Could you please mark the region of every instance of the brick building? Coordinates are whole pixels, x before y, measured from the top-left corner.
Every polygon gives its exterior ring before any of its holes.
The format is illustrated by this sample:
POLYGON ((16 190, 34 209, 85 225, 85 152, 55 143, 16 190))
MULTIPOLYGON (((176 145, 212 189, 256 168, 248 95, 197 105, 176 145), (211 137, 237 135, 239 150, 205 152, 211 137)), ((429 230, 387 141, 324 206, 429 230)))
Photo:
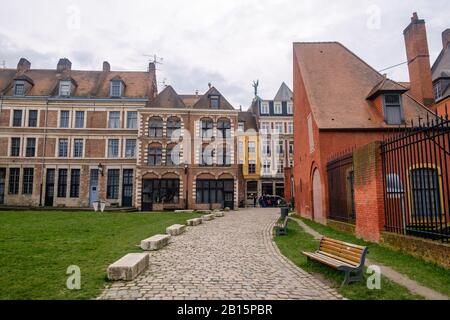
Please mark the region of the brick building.
MULTIPOLYGON (((294 166, 295 196, 295 204, 298 212, 319 222, 325 222, 329 211, 327 168, 328 161, 338 153, 381 139, 395 128, 406 125, 420 117, 425 118, 434 114, 425 105, 433 105, 429 59, 424 59, 425 52, 423 46, 427 39, 423 37, 424 26, 415 14, 404 33, 408 57, 411 80, 410 84, 401 84, 385 77, 341 44, 336 42, 322 43, 294 43, 293 49, 294 53, 294 146, 295 162, 294 166), (429 78, 422 76, 423 70, 428 70, 429 78)), ((352 179, 350 170, 347 178, 352 179)))
POLYGON ((147 71, 142 72, 122 71, 112 71, 108 62, 104 62, 102 71, 87 71, 73 70, 69 59, 61 59, 54 70, 32 69, 30 61, 21 58, 16 69, 1 69, 0 75, 0 204, 11 206, 45 206, 90 207, 95 200, 106 200, 108 206, 127 207, 136 207, 144 210, 172 208, 205 208, 223 206, 234 207, 237 202, 237 168, 235 157, 234 129, 238 120, 238 113, 213 86, 203 95, 179 95, 169 86, 157 96, 155 66, 151 62, 147 71), (220 134, 230 138, 218 147, 220 134), (202 156, 206 149, 208 156, 202 156))

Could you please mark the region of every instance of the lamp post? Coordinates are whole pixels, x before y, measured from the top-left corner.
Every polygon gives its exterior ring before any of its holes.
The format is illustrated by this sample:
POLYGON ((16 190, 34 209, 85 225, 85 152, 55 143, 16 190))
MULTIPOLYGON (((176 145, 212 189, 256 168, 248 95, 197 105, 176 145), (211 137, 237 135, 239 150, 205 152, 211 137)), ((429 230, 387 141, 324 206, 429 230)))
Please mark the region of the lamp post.
POLYGON ((187 211, 188 207, 188 189, 187 187, 189 182, 188 175, 189 171, 188 170, 188 166, 186 163, 184 166, 184 171, 186 179, 185 178, 186 182, 184 186, 185 188, 185 208, 187 211))

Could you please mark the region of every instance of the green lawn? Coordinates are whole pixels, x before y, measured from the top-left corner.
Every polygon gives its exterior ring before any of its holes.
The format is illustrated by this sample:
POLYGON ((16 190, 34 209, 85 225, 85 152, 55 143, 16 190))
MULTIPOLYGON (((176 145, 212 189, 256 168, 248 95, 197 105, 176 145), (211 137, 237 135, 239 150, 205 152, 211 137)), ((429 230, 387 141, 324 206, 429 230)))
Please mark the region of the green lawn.
POLYGON ((103 213, 81 212, 0 212, 0 299, 84 299, 95 298, 100 292, 106 282, 106 270, 107 266, 127 253, 141 251, 137 245, 143 239, 158 233, 164 233, 167 226, 178 223, 185 223, 186 219, 198 216, 197 214, 181 213, 103 213), (67 276, 66 271, 69 265, 78 265, 81 270, 81 290, 67 290, 66 285, 67 276))
POLYGON ((354 235, 344 232, 335 230, 329 227, 319 224, 308 219, 302 218, 295 216, 296 218, 300 218, 303 222, 323 235, 340 240, 369 247, 369 253, 368 258, 380 263, 391 267, 397 271, 406 275, 411 279, 415 280, 423 285, 450 296, 450 270, 434 264, 390 248, 356 238, 354 235))
POLYGON ((319 245, 319 241, 315 240, 312 236, 305 232, 296 222, 291 220, 288 226, 288 235, 275 237, 275 241, 283 255, 284 255, 301 268, 323 280, 323 281, 331 286, 336 288, 341 295, 349 299, 362 300, 380 300, 385 299, 394 300, 421 299, 421 297, 410 293, 407 289, 394 283, 383 277, 381 283, 381 290, 371 290, 367 288, 365 281, 360 283, 353 283, 344 287, 340 287, 344 277, 343 272, 337 271, 324 265, 314 261, 307 261, 306 257, 300 253, 303 251, 316 251, 319 245))

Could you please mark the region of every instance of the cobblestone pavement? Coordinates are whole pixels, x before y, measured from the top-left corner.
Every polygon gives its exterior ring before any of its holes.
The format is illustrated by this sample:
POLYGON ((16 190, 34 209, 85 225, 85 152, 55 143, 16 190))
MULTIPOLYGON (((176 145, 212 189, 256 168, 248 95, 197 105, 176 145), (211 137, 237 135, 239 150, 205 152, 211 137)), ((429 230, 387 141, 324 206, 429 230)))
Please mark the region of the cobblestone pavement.
POLYGON ((171 243, 162 250, 150 253, 150 267, 133 281, 112 283, 106 288, 98 299, 212 299, 219 300, 235 299, 254 300, 275 299, 342 299, 337 292, 297 267, 281 254, 272 239, 271 231, 279 215, 279 209, 243 209, 239 211, 226 213, 225 217, 219 218, 196 227, 189 227, 183 235, 172 237, 171 243))

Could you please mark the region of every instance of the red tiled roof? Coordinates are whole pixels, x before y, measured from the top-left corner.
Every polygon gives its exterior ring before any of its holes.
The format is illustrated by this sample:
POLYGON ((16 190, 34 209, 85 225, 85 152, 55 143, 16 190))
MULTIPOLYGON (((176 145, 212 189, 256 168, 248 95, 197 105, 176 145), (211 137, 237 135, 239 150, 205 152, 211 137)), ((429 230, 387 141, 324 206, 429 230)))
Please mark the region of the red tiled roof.
MULTIPOLYGON (((303 80, 314 118, 319 128, 339 129, 354 128, 373 128, 390 127, 384 121, 383 117, 376 109, 372 102, 366 99, 375 87, 386 78, 341 44, 336 42, 326 42, 324 43, 294 43, 294 63, 298 64, 303 80)), ((403 97, 404 116, 406 121, 430 114, 430 110, 405 93, 403 97)))

